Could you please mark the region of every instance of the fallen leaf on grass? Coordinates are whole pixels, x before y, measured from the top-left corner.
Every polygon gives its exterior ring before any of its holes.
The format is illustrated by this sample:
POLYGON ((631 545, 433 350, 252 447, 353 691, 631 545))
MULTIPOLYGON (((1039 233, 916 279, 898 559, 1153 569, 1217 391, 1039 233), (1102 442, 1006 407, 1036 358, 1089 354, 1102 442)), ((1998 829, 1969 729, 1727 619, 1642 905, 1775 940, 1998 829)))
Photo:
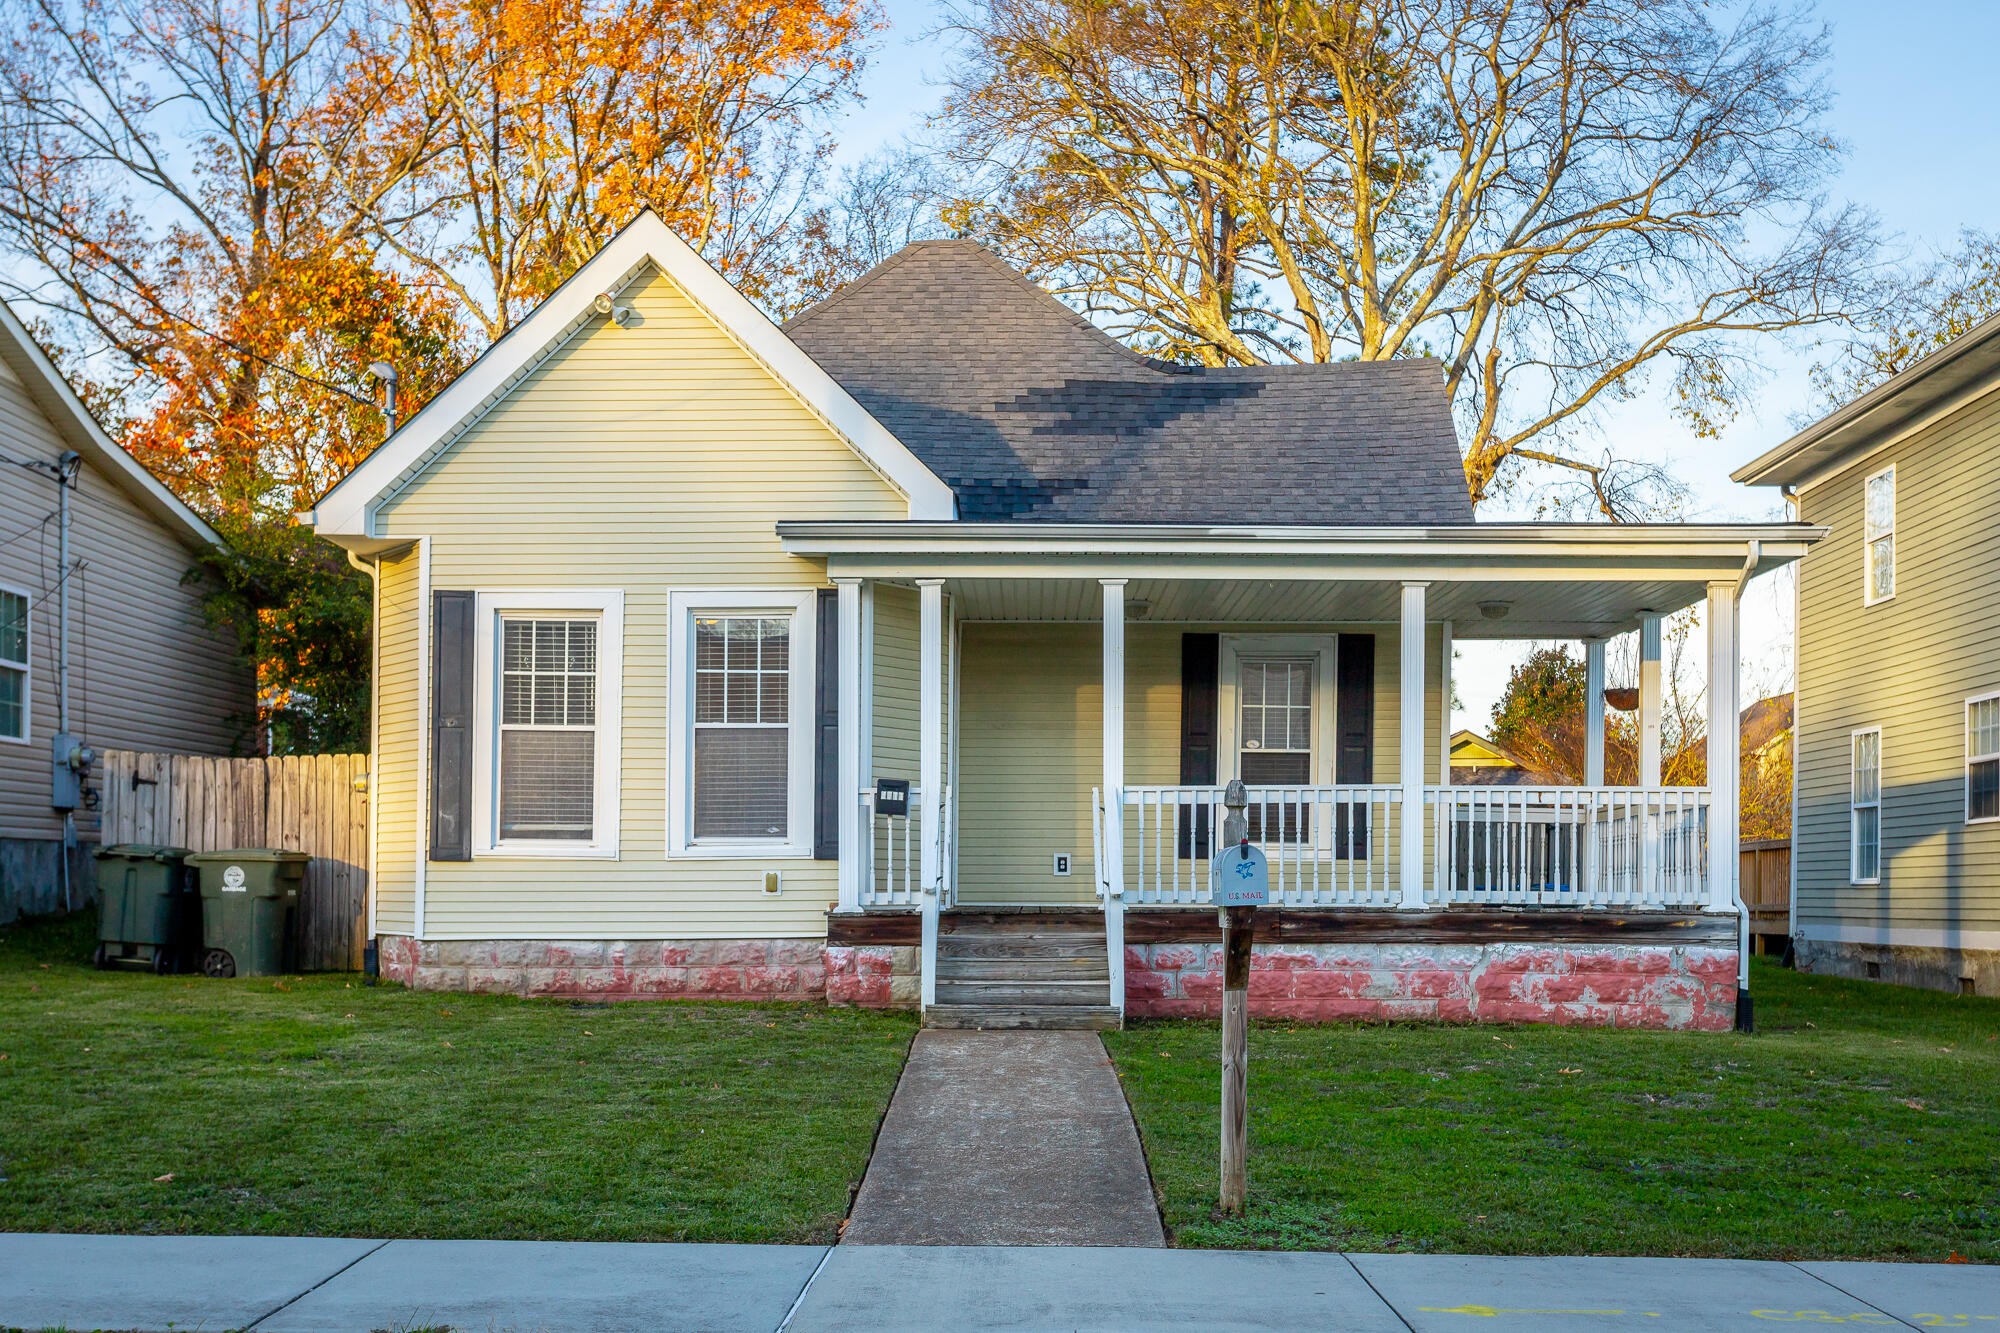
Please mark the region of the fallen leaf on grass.
POLYGON ((1952 1251, 1948 1256, 1944 1262, 1948 1264, 1967 1264, 1971 1261, 1957 1251, 1952 1251))
POLYGON ((174 1173, 170 1172, 153 1178, 153 1183, 167 1183, 173 1181, 175 1177, 174 1173))
POLYGON ((1575 1075, 1583 1072, 1580 1068, 1570 1067, 1559 1068, 1559 1073, 1565 1075, 1575 1075))
POLYGON ((442 1040, 441 1043, 445 1048, 452 1048, 452 1043, 447 1040, 442 1040))
POLYGON ((1920 1112, 1926 1109, 1924 1102, 1918 1099, 1908 1098, 1900 1099, 1903 1105, 1909 1108, 1920 1112))

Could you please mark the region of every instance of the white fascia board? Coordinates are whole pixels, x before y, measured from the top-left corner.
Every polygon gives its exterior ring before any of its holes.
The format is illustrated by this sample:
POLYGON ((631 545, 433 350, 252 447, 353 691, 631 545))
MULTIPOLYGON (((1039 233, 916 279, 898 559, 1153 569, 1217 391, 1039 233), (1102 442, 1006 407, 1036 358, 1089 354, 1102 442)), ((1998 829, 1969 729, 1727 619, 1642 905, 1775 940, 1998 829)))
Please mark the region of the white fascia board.
POLYGON ((487 408, 593 316, 592 304, 599 293, 618 290, 650 261, 737 343, 907 499, 911 519, 948 521, 956 517, 953 492, 781 330, 648 209, 633 220, 519 324, 513 328, 323 498, 313 510, 311 524, 325 536, 374 537, 374 510, 476 421, 487 408))
POLYGON ((144 509, 170 529, 191 550, 223 545, 221 537, 135 458, 108 435, 52 361, 8 305, 0 301, 0 355, 21 375, 27 390, 64 439, 89 463, 102 471, 144 509))

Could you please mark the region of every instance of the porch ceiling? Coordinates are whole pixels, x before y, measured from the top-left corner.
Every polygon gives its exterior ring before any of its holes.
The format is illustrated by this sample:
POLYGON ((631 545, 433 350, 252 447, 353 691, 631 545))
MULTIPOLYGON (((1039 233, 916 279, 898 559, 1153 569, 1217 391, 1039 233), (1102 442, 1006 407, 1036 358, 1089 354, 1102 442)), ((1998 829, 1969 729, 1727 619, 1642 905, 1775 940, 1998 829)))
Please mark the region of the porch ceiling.
MULTIPOLYGON (((1580 638, 1634 630, 1643 611, 1670 613, 1703 599, 1705 581, 1651 581, 1638 583, 1531 583, 1490 581, 1430 584, 1426 601, 1426 620, 1452 621, 1455 639, 1580 638), (1480 608, 1505 604, 1506 614, 1490 620, 1480 608)), ((1125 588, 1129 623, 1259 624, 1393 623, 1398 619, 1401 581, 1133 578, 1125 588)), ((977 621, 1092 622, 1101 619, 1102 591, 1096 579, 1050 579, 956 578, 946 582, 962 619, 977 621)))
POLYGON ((1313 623, 1396 622, 1403 582, 1426 582, 1426 620, 1450 620, 1458 639, 1581 638, 1635 629, 1642 612, 1669 613, 1703 600, 1709 582, 1738 580, 1748 567, 1764 572, 1797 559, 1825 530, 1801 524, 1721 525, 1489 525, 1419 529, 1312 529, 926 523, 780 524, 787 551, 826 558, 829 575, 903 582, 927 576, 944 579, 964 619, 988 621, 1090 622, 1101 618, 1101 578, 1125 578, 1128 615, 1135 623, 1313 623))

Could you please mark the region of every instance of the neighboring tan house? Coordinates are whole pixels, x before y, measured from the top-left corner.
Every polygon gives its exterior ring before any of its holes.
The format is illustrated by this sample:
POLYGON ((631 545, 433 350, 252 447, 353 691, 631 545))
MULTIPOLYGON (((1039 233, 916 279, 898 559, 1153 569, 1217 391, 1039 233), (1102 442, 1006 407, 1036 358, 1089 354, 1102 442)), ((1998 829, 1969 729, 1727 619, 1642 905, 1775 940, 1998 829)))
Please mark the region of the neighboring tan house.
POLYGON ((1831 533, 1802 564, 1798 580, 1793 932, 1799 964, 1814 970, 2000 996, 2000 317, 1988 321, 1809 427, 1734 474, 1743 483, 1783 486, 1796 495, 1799 515, 1831 533))
POLYGON ((217 543, 218 536, 105 433, 12 312, 0 304, 0 919, 79 907, 93 892, 87 842, 94 840, 101 794, 83 751, 122 748, 227 754, 254 706, 250 675, 237 665, 235 643, 203 621, 199 588, 182 583, 199 553, 217 543), (68 562, 63 563, 65 513, 68 562))
POLYGON ((1451 636, 1603 637, 1706 599, 1714 616, 1722 734, 1735 737, 1735 606, 1743 577, 1804 553, 1806 527, 1474 524, 1440 367, 1431 360, 1214 369, 1156 363, 1124 348, 972 243, 917 244, 779 329, 648 213, 624 231, 318 504, 309 521, 375 571, 378 593, 372 926, 384 975, 421 986, 555 994, 769 996, 922 1005, 932 1024, 1103 1024, 1134 1014, 1214 1012, 1221 981, 1208 867, 1228 780, 1250 783, 1249 821, 1275 881, 1252 1006, 1282 1015, 1531 1019, 1712 1028, 1731 1023, 1738 977, 1734 836, 1733 789, 1573 788, 1527 797, 1446 783, 1451 636))
POLYGON ((1467 729, 1453 731, 1450 740, 1450 782, 1459 785, 1518 786, 1564 785, 1549 775, 1533 769, 1489 739, 1467 729))

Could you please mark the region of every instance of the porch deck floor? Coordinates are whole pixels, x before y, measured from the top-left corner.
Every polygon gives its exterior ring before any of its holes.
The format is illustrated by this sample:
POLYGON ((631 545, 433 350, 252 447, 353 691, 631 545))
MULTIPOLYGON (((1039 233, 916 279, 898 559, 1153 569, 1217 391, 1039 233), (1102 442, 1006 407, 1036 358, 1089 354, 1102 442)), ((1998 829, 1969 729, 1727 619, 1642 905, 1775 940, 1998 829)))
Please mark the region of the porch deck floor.
POLYGON ((1135 1125, 1102 1042, 1094 1033, 1062 1031, 989 1032, 933 1029, 918 1033, 842 1238, 844 1244, 1165 1246, 1165 1237, 1135 1125))

